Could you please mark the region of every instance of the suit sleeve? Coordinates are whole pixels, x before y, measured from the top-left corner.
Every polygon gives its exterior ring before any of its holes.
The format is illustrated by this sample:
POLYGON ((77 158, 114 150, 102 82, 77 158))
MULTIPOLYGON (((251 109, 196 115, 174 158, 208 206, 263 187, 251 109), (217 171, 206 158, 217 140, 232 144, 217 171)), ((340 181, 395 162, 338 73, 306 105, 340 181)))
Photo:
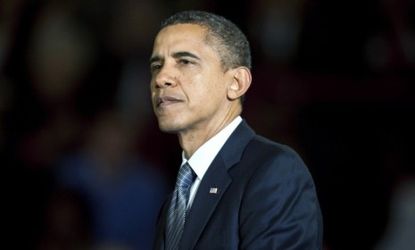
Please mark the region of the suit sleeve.
POLYGON ((271 158, 259 166, 253 174, 244 192, 240 210, 240 249, 297 250, 315 250, 322 249, 322 223, 321 214, 313 181, 306 167, 300 157, 294 153, 290 153, 285 152, 271 158))

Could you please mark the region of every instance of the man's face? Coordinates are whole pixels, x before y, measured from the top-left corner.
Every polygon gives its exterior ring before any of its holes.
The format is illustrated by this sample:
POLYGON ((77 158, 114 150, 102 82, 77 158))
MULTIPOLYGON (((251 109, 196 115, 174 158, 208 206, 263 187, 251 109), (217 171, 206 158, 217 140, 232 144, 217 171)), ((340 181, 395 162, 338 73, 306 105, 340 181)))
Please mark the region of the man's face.
POLYGON ((155 40, 150 64, 152 77, 151 82, 151 89, 153 108, 158 119, 160 130, 167 132, 185 132, 195 130, 206 130, 213 129, 224 120, 229 111, 230 103, 227 98, 227 83, 232 80, 232 76, 222 66, 219 55, 213 47, 206 42, 206 29, 196 24, 179 24, 166 27, 159 32, 155 40))

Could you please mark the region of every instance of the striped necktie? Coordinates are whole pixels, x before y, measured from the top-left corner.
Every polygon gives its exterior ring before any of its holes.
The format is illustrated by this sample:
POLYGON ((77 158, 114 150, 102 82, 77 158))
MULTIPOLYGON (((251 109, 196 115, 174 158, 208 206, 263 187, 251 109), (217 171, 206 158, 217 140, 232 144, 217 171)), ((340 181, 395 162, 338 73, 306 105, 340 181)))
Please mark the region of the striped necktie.
POLYGON ((168 214, 167 229, 167 236, 166 249, 171 250, 177 250, 179 242, 181 238, 184 226, 186 215, 186 209, 189 197, 190 188, 196 176, 188 163, 185 163, 180 169, 177 176, 176 185, 173 194, 168 214))

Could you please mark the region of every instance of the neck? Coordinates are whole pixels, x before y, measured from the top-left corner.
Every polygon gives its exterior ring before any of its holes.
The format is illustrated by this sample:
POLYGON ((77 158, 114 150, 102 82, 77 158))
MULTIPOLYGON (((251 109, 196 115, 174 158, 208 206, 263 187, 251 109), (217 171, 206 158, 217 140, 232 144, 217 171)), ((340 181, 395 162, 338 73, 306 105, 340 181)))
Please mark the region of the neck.
POLYGON ((178 136, 180 144, 184 152, 186 158, 189 159, 193 155, 196 150, 211 138, 217 134, 234 120, 241 113, 239 109, 237 112, 230 112, 222 119, 218 121, 214 122, 213 121, 206 125, 201 127, 186 131, 180 132, 178 136))

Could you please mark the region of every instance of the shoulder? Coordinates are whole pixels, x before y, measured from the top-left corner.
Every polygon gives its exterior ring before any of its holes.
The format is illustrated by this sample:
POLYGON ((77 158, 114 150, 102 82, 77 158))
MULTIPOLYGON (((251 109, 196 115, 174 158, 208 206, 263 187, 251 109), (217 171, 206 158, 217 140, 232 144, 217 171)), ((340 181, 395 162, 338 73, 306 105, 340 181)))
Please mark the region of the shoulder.
POLYGON ((305 166, 304 162, 298 153, 294 149, 287 145, 282 144, 268 139, 262 136, 256 135, 247 145, 244 153, 243 160, 251 159, 258 164, 281 165, 292 165, 305 166))
POLYGON ((321 232, 322 224, 318 201, 313 180, 305 164, 297 152, 290 147, 267 139, 260 136, 254 136, 246 147, 238 167, 242 185, 240 217, 241 221, 242 248, 249 249, 267 245, 274 249, 287 248, 294 249, 321 249, 321 232), (284 231, 284 234, 274 233, 284 231))
POLYGON ((234 171, 234 174, 247 181, 246 185, 251 186, 249 185, 272 186, 282 188, 282 186, 298 189, 309 188, 314 189, 314 181, 306 165, 303 160, 297 152, 289 146, 276 142, 270 140, 261 136, 256 135, 246 146, 240 162, 234 171))
MULTIPOLYGON (((241 178, 245 180, 260 172, 266 175, 269 170, 271 175, 281 176, 285 174, 298 174, 306 176, 309 175, 307 168, 298 153, 289 146, 269 139, 255 133, 246 122, 242 122, 221 151, 222 152, 221 157, 224 159, 225 165, 231 169, 231 176, 241 178)), ((264 176, 264 178, 273 178, 273 176, 264 176)))

